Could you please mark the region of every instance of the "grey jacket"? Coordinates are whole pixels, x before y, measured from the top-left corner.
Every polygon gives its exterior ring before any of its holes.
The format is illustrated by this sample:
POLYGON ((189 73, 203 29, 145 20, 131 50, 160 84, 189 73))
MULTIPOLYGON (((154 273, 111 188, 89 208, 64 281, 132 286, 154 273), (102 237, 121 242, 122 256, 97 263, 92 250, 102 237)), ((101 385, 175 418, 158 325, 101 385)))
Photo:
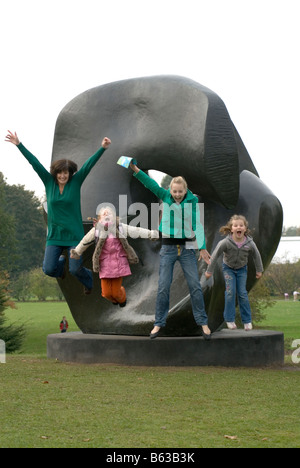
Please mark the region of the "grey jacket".
POLYGON ((246 242, 239 248, 236 244, 232 239, 229 234, 226 238, 218 243, 212 255, 211 259, 211 263, 208 267, 207 272, 212 273, 215 267, 219 256, 223 253, 223 262, 228 266, 233 269, 238 269, 246 266, 248 262, 248 258, 250 253, 253 255, 256 271, 258 273, 263 271, 263 266, 261 256, 258 249, 256 245, 251 237, 247 237, 246 242))

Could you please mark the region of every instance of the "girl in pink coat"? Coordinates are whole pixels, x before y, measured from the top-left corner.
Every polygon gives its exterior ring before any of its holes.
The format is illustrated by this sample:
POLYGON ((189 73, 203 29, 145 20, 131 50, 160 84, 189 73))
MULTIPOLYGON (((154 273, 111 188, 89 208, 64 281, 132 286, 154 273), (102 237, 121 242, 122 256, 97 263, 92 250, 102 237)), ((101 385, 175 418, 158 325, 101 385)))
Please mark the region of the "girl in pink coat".
POLYGON ((102 297, 123 308, 126 304, 126 293, 125 289, 122 285, 124 277, 131 275, 130 264, 134 264, 140 262, 134 250, 129 244, 127 240, 127 236, 135 238, 139 237, 143 238, 158 239, 159 235, 157 231, 151 231, 146 229, 130 226, 120 223, 119 219, 110 207, 105 207, 100 210, 95 226, 89 231, 76 248, 71 251, 71 258, 79 258, 82 254, 91 244, 96 243, 95 250, 93 256, 93 271, 98 273, 101 280, 102 297))

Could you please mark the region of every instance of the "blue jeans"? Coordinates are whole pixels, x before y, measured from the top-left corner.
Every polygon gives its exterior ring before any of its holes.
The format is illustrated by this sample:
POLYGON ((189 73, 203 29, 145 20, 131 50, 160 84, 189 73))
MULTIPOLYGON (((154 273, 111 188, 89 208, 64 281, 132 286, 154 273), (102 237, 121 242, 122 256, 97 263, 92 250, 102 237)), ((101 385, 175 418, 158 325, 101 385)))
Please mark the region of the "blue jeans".
POLYGON ((226 322, 235 322, 236 308, 235 310, 236 302, 236 294, 238 297, 238 302, 240 310, 242 321, 244 324, 252 322, 250 305, 246 288, 247 276, 247 266, 243 267, 239 269, 235 270, 229 267, 223 263, 223 266, 222 266, 226 289, 225 292, 225 301, 224 318, 226 322))
POLYGON ((51 245, 46 247, 43 265, 43 272, 48 276, 54 277, 58 278, 63 276, 63 273, 66 260, 65 258, 61 256, 64 250, 68 250, 69 262, 69 269, 70 273, 74 276, 88 289, 92 289, 93 285, 93 276, 91 271, 87 269, 82 266, 82 259, 76 260, 70 258, 70 250, 76 248, 71 246, 72 247, 55 246, 51 245))
POLYGON ((160 254, 160 267, 158 293, 156 306, 155 325, 163 328, 166 324, 166 321, 169 310, 170 290, 173 278, 173 273, 175 262, 179 261, 187 281, 190 293, 194 318, 198 325, 207 325, 208 320, 205 308, 204 300, 199 278, 197 257, 196 259, 195 251, 187 249, 183 246, 163 245, 160 254))

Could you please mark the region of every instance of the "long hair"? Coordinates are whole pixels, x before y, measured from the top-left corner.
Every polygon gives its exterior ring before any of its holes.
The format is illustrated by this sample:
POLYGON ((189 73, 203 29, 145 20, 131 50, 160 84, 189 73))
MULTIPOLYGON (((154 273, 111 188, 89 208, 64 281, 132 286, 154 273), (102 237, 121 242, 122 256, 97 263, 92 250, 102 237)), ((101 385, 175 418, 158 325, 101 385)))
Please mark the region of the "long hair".
POLYGON ((73 175, 77 172, 78 168, 77 164, 70 160, 66 159, 62 159, 53 162, 50 168, 50 172, 51 174, 54 178, 57 183, 57 174, 63 171, 68 171, 69 173, 69 179, 68 184, 71 180, 73 175))
POLYGON ((250 235, 251 232, 250 231, 248 222, 246 218, 242 215, 238 215, 236 214, 231 217, 227 224, 221 227, 219 231, 222 235, 228 235, 231 233, 232 229, 233 222, 238 220, 242 220, 244 223, 246 228, 245 235, 250 235))

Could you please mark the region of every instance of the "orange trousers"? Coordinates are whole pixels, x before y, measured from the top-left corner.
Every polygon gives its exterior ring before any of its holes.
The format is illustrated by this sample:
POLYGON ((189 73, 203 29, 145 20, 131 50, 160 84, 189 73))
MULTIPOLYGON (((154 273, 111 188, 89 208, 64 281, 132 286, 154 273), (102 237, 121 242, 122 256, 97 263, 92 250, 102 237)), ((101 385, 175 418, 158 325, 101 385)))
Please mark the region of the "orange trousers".
POLYGON ((122 277, 120 278, 115 278, 111 279, 107 278, 102 278, 101 281, 102 297, 114 303, 118 303, 123 304, 126 300, 126 292, 124 287, 122 285, 123 279, 122 277))

